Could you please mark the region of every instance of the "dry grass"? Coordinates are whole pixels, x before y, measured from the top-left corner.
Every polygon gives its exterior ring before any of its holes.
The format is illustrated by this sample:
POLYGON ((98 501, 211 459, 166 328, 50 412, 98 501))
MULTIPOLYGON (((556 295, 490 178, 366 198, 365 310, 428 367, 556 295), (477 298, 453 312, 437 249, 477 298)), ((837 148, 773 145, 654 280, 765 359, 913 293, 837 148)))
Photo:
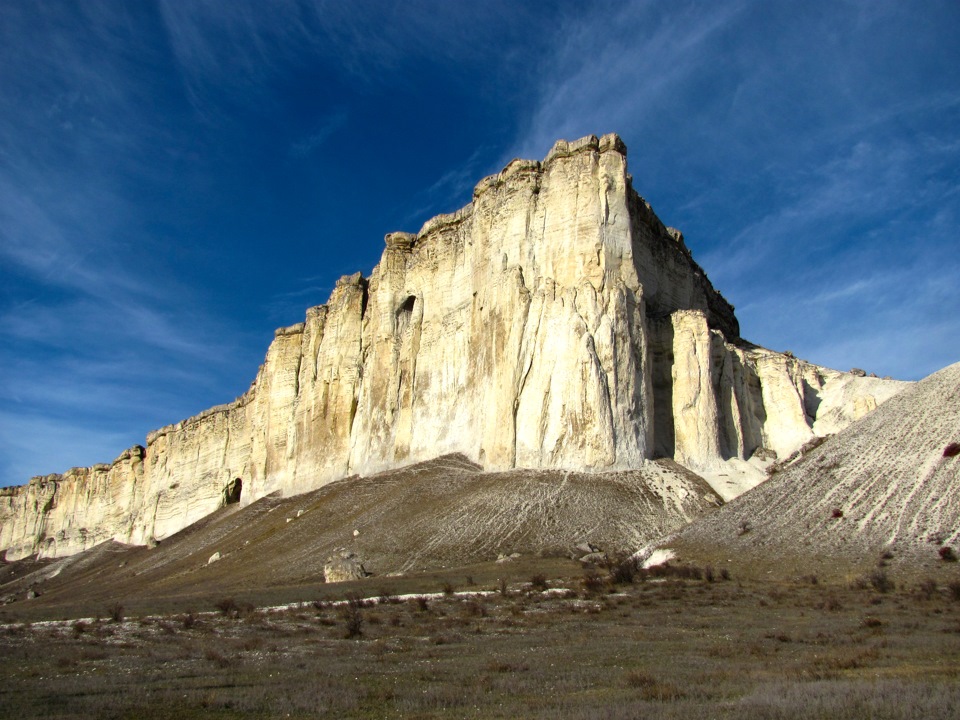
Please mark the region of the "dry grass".
POLYGON ((386 578, 368 586, 367 600, 347 595, 355 586, 282 611, 216 612, 192 613, 101 621, 11 623, 0 627, 0 670, 6 679, 0 701, 4 716, 22 718, 265 718, 286 717, 355 718, 408 716, 422 718, 634 718, 944 718, 960 716, 960 605, 943 583, 919 585, 899 582, 884 592, 846 582, 774 581, 736 577, 730 581, 678 569, 614 586, 601 572, 538 578, 525 567, 508 593, 497 592, 497 577, 478 585, 491 593, 477 598, 445 593, 435 578, 423 583, 424 594, 404 603, 386 578), (599 586, 584 593, 583 578, 599 586))

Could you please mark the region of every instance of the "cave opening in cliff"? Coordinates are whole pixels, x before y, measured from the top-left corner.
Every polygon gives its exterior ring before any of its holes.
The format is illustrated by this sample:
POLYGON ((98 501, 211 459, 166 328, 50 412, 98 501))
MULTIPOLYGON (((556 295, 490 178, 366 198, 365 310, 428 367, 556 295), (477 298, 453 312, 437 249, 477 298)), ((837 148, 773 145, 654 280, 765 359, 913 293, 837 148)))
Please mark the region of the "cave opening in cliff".
POLYGON ((410 325, 413 312, 416 301, 416 297, 411 294, 400 306, 396 312, 396 337, 402 339, 410 325))
POLYGON ((242 479, 238 477, 233 480, 224 488, 223 497, 223 504, 226 505, 238 503, 240 501, 242 490, 242 479))

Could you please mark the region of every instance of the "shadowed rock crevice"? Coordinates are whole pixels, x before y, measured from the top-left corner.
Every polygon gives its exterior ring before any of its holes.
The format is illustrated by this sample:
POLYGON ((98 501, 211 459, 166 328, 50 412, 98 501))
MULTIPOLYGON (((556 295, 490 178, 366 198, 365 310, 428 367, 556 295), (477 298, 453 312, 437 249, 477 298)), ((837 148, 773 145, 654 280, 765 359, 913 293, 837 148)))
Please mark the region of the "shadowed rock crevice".
POLYGON ((242 488, 243 483, 241 478, 235 478, 224 488, 223 497, 223 505, 228 505, 238 503, 241 501, 242 488))

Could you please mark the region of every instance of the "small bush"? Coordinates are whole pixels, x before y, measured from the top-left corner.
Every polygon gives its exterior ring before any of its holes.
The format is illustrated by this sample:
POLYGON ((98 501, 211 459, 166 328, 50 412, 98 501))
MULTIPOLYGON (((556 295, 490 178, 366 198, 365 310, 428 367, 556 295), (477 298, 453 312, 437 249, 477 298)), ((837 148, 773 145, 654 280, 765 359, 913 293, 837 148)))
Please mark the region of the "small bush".
POLYGON ((506 597, 509 593, 509 589, 508 584, 505 578, 499 578, 498 581, 497 590, 502 596, 506 597))
POLYGON ((958 558, 952 547, 945 545, 938 550, 938 553, 941 559, 946 562, 956 562, 958 558))
POLYGON ((637 564, 635 559, 628 556, 621 559, 612 566, 611 571, 611 578, 614 584, 632 584, 636 579, 638 572, 637 564))
POLYGON ((124 607, 120 602, 116 602, 107 607, 107 613, 112 622, 118 623, 123 621, 125 616, 124 613, 124 607))
POLYGON ((862 621, 862 627, 867 628, 874 629, 882 627, 883 623, 880 619, 869 616, 862 621))
POLYGON ((960 601, 960 581, 952 581, 948 586, 951 596, 953 600, 960 601))
POLYGON ((226 668, 231 664, 231 660, 214 648, 207 648, 204 652, 205 659, 215 664, 221 668, 226 668))
POLYGON ((487 613, 485 605, 478 599, 471 599, 464 603, 463 608, 463 613, 464 617, 486 617, 487 613))
POLYGON ((196 615, 191 611, 189 611, 180 618, 182 626, 185 630, 189 630, 193 628, 197 624, 197 620, 196 615))
POLYGON ((588 570, 581 580, 581 585, 584 591, 589 594, 593 594, 603 592, 608 588, 608 579, 599 573, 593 570, 588 570))
POLYGON ((948 444, 945 448, 943 452, 943 457, 954 457, 960 454, 960 443, 953 442, 948 444))
POLYGON ((869 583, 877 592, 884 593, 891 591, 895 589, 895 584, 886 574, 883 570, 875 570, 868 578, 869 583))
POLYGON ((701 568, 693 566, 682 566, 678 568, 679 576, 688 579, 701 580, 703 576, 703 572, 701 568))
POLYGON ((77 620, 73 625, 72 628, 75 636, 79 636, 78 637, 86 632, 88 628, 87 623, 81 620, 77 620))
POLYGON ((549 587, 546 576, 541 573, 539 573, 532 576, 530 580, 531 586, 535 589, 541 591, 545 591, 549 587))
POLYGON ((345 625, 345 638, 350 639, 362 636, 363 616, 361 610, 363 606, 363 602, 359 598, 351 597, 343 608, 342 615, 345 625))
POLYGON ((427 597, 422 596, 418 596, 409 600, 410 604, 415 611, 424 612, 428 612, 430 608, 429 607, 429 601, 427 597))
POLYGON ((722 568, 720 571, 720 579, 723 581, 729 581, 731 578, 728 568, 722 568))
POLYGON ((455 592, 455 588, 453 584, 449 581, 445 581, 442 585, 442 592, 446 595, 453 595, 455 592))
POLYGON ((938 588, 936 581, 928 578, 921 582, 918 587, 918 593, 922 599, 931 600, 937 592, 938 588))
POLYGON ((709 583, 714 583, 715 579, 713 567, 708 565, 704 569, 704 579, 709 583))
POLYGON ((739 525, 738 531, 738 535, 742 536, 750 532, 752 528, 748 521, 744 520, 739 525))
POLYGON ((642 670, 633 670, 626 673, 625 680, 627 685, 638 690, 640 695, 643 700, 664 702, 677 700, 683 696, 682 691, 676 686, 671 683, 661 681, 652 675, 642 670))
POLYGON ((818 608, 831 612, 836 612, 842 610, 843 607, 839 600, 834 596, 827 596, 818 606, 818 608))
POLYGON ((234 598, 228 597, 215 602, 214 607, 222 613, 225 617, 234 618, 238 617, 240 613, 240 608, 234 598))
POLYGON ((834 508, 831 514, 832 518, 837 519, 843 518, 844 514, 843 510, 839 508, 834 508))

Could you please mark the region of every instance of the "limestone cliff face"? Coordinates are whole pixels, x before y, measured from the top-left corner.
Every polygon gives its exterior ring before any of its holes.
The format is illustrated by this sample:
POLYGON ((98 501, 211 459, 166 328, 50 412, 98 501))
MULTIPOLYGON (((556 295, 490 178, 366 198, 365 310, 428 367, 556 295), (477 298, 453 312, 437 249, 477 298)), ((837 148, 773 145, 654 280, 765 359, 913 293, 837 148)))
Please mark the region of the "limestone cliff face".
MULTIPOLYGON (((225 503, 225 487, 240 479, 244 504, 274 491, 297 494, 349 475, 370 473, 458 451, 488 469, 547 468, 593 471, 637 468, 652 457, 670 457, 707 476, 729 466, 739 473, 760 449, 787 456, 820 432, 834 432, 900 388, 898 384, 836 373, 741 342, 734 312, 693 260, 679 232, 665 227, 632 188, 624 145, 616 135, 557 143, 543 162, 517 160, 476 186, 472 203, 453 214, 434 217, 417 234, 389 233, 382 258, 368 279, 358 274, 340 279, 327 304, 309 309, 304 322, 278 331, 250 391, 236 401, 150 434, 145 448, 127 452, 113 464, 52 476, 0 494, 0 545, 11 559, 34 553, 66 555, 108 538, 137 544, 164 538, 225 503)), ((726 498, 743 489, 742 483, 719 490, 726 498)))

